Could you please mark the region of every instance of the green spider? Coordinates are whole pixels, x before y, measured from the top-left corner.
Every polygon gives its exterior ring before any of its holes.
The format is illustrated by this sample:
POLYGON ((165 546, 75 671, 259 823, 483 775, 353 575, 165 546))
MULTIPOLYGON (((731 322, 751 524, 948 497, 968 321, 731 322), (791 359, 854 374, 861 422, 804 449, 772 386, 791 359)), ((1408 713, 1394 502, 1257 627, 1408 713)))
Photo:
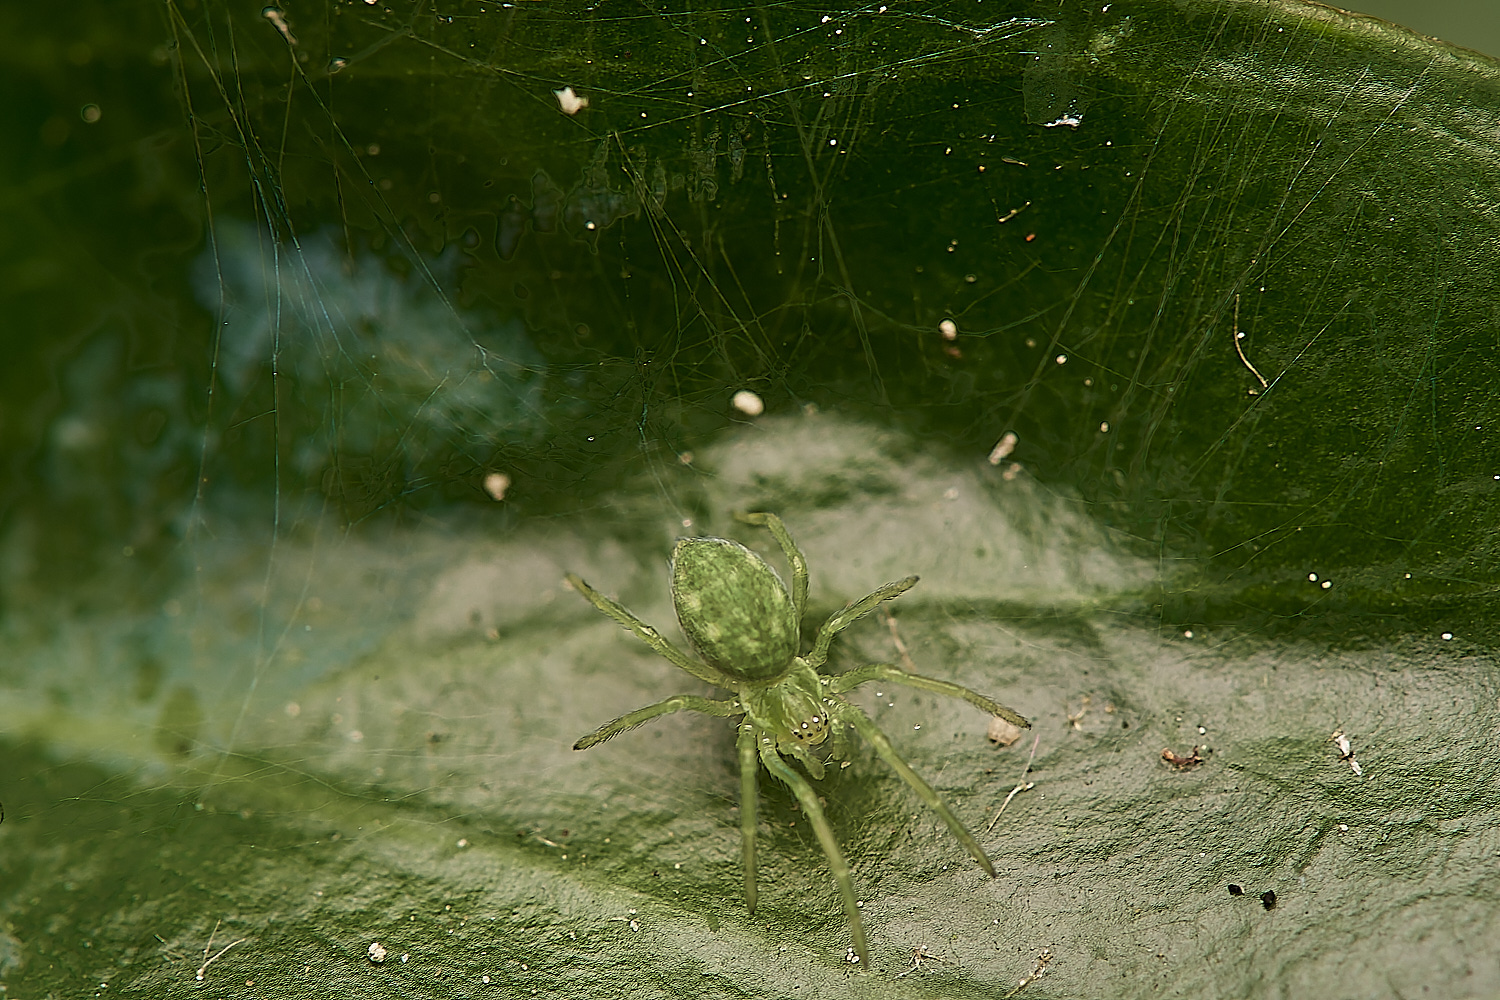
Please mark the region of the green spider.
POLYGON ((577 741, 574 750, 586 749, 661 716, 688 709, 719 717, 745 716, 736 740, 741 768, 741 830, 745 896, 751 914, 756 908, 757 761, 791 789, 811 824, 840 891, 858 962, 869 967, 867 944, 847 864, 812 787, 782 757, 794 757, 814 779, 824 778, 825 764, 810 752, 846 725, 856 730, 942 820, 991 878, 996 871, 984 851, 928 784, 907 765, 871 718, 840 695, 870 681, 883 681, 959 698, 1025 729, 1031 724, 1013 710, 960 685, 907 672, 889 663, 870 664, 836 675, 819 674, 834 636, 887 600, 897 597, 918 583, 917 575, 890 583, 834 614, 821 626, 812 652, 797 656, 808 587, 806 560, 776 514, 738 515, 746 523, 769 528, 793 570, 790 596, 779 576, 760 557, 738 542, 716 537, 679 538, 673 553, 671 592, 682 631, 703 663, 692 660, 658 632, 570 572, 566 580, 599 610, 634 633, 652 649, 694 677, 738 694, 726 701, 681 694, 622 716, 577 741))

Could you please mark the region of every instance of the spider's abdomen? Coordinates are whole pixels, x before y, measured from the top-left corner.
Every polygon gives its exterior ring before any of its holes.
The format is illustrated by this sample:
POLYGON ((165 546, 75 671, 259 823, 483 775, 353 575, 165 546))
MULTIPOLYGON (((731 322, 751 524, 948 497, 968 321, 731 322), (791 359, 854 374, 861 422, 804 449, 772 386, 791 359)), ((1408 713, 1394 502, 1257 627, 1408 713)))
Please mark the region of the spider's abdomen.
POLYGON ((799 633, 790 597, 780 578, 761 558, 739 543, 726 539, 705 537, 679 540, 674 550, 672 569, 672 595, 681 628, 692 647, 706 663, 725 674, 740 680, 773 680, 785 674, 797 652, 799 633))

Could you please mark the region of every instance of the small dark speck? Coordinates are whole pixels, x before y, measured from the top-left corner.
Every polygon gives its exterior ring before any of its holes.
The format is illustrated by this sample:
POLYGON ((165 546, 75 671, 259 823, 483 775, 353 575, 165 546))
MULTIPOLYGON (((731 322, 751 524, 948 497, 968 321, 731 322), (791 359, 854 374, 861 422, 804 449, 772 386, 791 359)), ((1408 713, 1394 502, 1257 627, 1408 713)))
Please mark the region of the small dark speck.
POLYGON ((1243 890, 1241 886, 1236 884, 1228 884, 1228 893, 1233 896, 1239 896, 1243 894, 1243 890))
POLYGON ((1275 892, 1268 890, 1262 894, 1261 899, 1263 907, 1268 911, 1274 908, 1277 902, 1277 898, 1275 892))

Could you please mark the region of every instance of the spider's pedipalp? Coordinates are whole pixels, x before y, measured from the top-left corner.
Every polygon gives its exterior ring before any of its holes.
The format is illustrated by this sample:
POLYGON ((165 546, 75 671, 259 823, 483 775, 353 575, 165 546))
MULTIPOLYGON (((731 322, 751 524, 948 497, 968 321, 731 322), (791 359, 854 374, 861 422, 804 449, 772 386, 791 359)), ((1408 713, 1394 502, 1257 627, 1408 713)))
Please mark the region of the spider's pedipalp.
POLYGON ((814 780, 822 780, 825 776, 825 769, 823 763, 807 749, 804 744, 794 741, 781 740, 776 742, 778 752, 789 755, 800 761, 814 780))

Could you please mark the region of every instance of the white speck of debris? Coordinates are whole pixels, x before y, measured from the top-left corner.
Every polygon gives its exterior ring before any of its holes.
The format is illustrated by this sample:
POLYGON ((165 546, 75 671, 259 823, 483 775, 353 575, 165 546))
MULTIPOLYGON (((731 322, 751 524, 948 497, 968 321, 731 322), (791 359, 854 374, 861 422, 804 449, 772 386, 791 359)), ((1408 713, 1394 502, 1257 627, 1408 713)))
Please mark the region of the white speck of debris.
POLYGON ((633 919, 629 921, 629 927, 632 932, 638 932, 640 928, 639 922, 633 919))
POLYGON ((945 319, 940 322, 939 327, 940 332, 944 339, 950 341, 956 340, 957 334, 958 333, 956 323, 950 319, 945 319))
POLYGON ((1340 823, 1338 827, 1340 832, 1348 832, 1349 828, 1347 824, 1340 823))
POLYGON ((1445 641, 1453 639, 1453 633, 1449 632, 1443 632, 1440 637, 1445 641))
POLYGON ((579 111, 589 106, 589 98, 578 95, 570 85, 553 92, 558 101, 560 108, 565 114, 574 115, 579 111))
POLYGON ((1062 126, 1072 127, 1076 129, 1081 123, 1082 119, 1082 115, 1069 113, 1064 115, 1053 121, 1048 123, 1044 123, 1044 127, 1052 128, 1062 126))
POLYGON ((1197 728, 1197 732, 1201 735, 1206 735, 1206 727, 1200 726, 1197 728))
POLYGON ((491 980, 490 976, 484 975, 482 978, 482 983, 487 985, 490 984, 491 980))
POLYGON ((507 474, 500 472, 491 472, 484 477, 483 484, 484 490, 494 500, 498 502, 503 500, 512 480, 507 474))
POLYGON ((989 454, 988 460, 991 465, 997 466, 1012 453, 1018 442, 1018 436, 1013 432, 1007 431, 1000 439, 989 454))
POLYGON ((469 845, 469 841, 465 838, 460 838, 456 843, 459 848, 465 848, 469 845))
POLYGON ((1349 740, 1341 729, 1331 734, 1329 740, 1335 743, 1341 759, 1348 763, 1355 776, 1362 776, 1362 767, 1355 758, 1355 753, 1349 740))
POLYGON ((1101 433, 1108 433, 1110 429, 1110 425, 1108 421, 1104 421, 1100 423, 1099 429, 1101 433))
POLYGON ((1058 354, 1055 359, 1055 364, 1062 365, 1066 363, 1068 359, 1065 354, 1058 354))
POLYGON ((987 729, 987 738, 992 744, 1002 747, 1007 747, 1019 741, 1023 731, 1018 727, 1004 719, 997 716, 992 716, 989 721, 987 729))
POLYGON ((409 962, 410 957, 409 953, 403 953, 400 957, 401 963, 405 964, 409 962))
POLYGON ((731 402, 735 409, 749 416, 755 417, 764 413, 765 407, 763 400, 755 393, 749 390, 739 390, 733 396, 731 402))
POLYGON ((852 947, 851 945, 847 950, 846 955, 846 962, 850 964, 858 964, 860 960, 858 955, 852 947))
POLYGON ((351 730, 346 734, 349 741, 353 743, 358 743, 363 741, 364 735, 361 730, 351 730))
POLYGON ((943 492, 943 499, 947 501, 956 501, 959 497, 959 491, 955 487, 951 487, 943 492))
POLYGON ((1331 588, 1333 584, 1331 580, 1325 580, 1320 583, 1320 588, 1326 590, 1331 588))
POLYGON ((263 10, 263 16, 275 26, 289 45, 296 46, 297 40, 292 33, 283 13, 277 7, 269 6, 263 10))
POLYGON ((1315 573, 1308 573, 1308 580, 1311 582, 1316 582, 1318 579, 1318 575, 1315 573))
POLYGON ((385 962, 387 955, 387 950, 379 941, 370 943, 368 950, 368 957, 371 962, 377 964, 381 964, 385 962))
POLYGON ((1194 634, 1193 630, 1189 629, 1190 630, 1185 630, 1183 634, 1185 638, 1190 639, 1194 638, 1194 634))

